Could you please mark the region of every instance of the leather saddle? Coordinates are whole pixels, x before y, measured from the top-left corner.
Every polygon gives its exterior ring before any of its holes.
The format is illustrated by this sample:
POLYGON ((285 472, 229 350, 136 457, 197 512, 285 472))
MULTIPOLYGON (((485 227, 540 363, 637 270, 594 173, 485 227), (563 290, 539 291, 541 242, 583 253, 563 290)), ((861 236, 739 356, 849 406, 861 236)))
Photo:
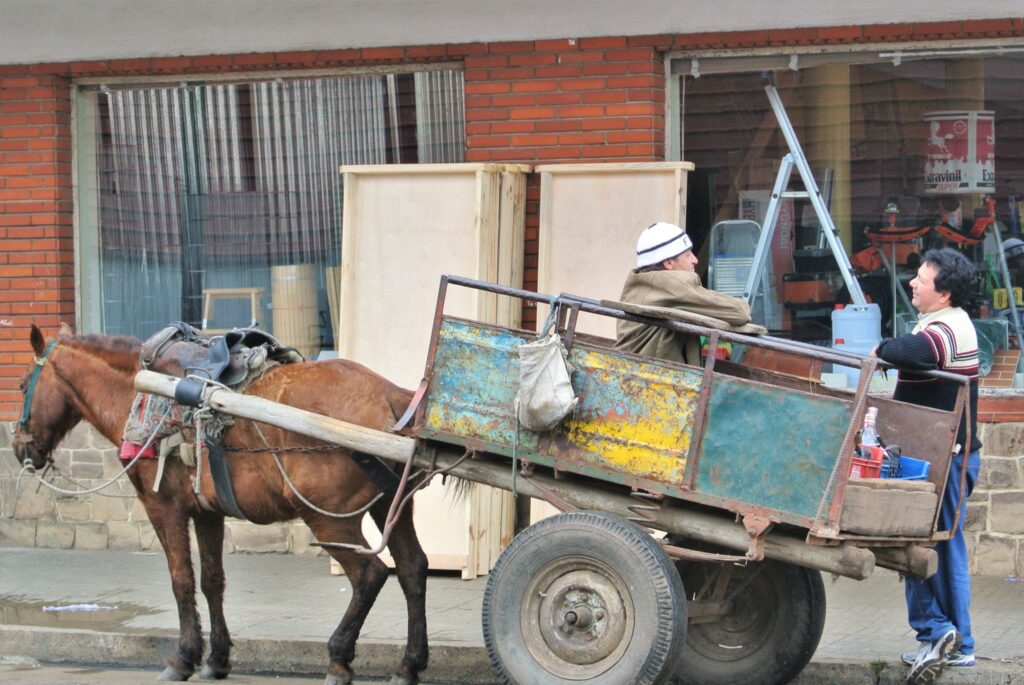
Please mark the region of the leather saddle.
POLYGON ((306 361, 295 348, 285 346, 271 334, 256 328, 235 329, 223 335, 210 336, 184 322, 174 322, 157 332, 142 344, 139 361, 144 368, 182 378, 177 387, 175 400, 189 406, 198 406, 204 383, 187 376, 197 376, 232 387, 238 386, 269 362, 290 363, 306 361))

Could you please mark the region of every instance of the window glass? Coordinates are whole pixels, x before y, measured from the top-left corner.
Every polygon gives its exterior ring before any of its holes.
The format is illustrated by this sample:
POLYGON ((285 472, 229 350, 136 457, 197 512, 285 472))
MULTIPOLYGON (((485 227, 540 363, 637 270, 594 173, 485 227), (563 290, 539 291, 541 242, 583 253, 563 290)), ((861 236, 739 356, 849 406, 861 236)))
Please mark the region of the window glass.
MULTIPOLYGON (((885 247, 887 259, 895 258, 902 289, 916 264, 911 253, 956 241, 956 231, 970 236, 977 220, 994 210, 1004 234, 1020 234, 1020 205, 1024 197, 1024 114, 1019 93, 1024 92, 1024 53, 993 50, 942 55, 809 55, 677 60, 682 158, 697 165, 690 179, 687 221, 696 243, 703 246, 716 222, 748 218, 761 223, 783 157, 789 150, 764 88, 761 70, 771 69, 779 95, 821 190, 829 197, 831 216, 850 256, 870 246, 864 230, 878 231, 884 226, 908 227, 947 226, 955 232, 931 230, 897 248, 885 247)), ((768 325, 810 338, 828 338, 828 313, 834 302, 848 299, 836 266, 818 230, 818 219, 809 202, 788 198, 783 201, 770 261, 768 325), (809 275, 822 282, 797 282, 809 275)), ((855 264, 866 293, 880 305, 887 328, 894 312, 907 312, 898 291, 894 297, 889 271, 876 259, 855 264)), ((994 241, 983 243, 991 228, 963 249, 984 269, 991 260, 994 241)), ((789 190, 803 189, 795 170, 789 190)))
POLYGON ((83 329, 145 337, 170 321, 180 320, 214 331, 258 322, 309 356, 333 346, 342 208, 340 165, 464 161, 463 74, 455 70, 400 74, 364 75, 172 86, 84 87, 79 91, 77 124, 80 305, 83 329))

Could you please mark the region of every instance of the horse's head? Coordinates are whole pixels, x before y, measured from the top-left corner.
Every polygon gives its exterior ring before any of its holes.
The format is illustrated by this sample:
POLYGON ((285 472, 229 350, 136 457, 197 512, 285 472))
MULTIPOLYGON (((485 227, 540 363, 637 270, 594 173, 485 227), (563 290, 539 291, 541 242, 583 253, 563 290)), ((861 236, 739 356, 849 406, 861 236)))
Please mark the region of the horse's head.
MULTIPOLYGON (((34 354, 33 364, 21 379, 20 386, 23 396, 22 412, 13 432, 13 444, 16 458, 22 463, 30 463, 36 468, 42 468, 52 461, 51 453, 59 442, 82 417, 66 396, 64 384, 48 362, 58 342, 56 339, 47 344, 40 330, 33 324, 31 328, 30 341, 34 354)), ((71 330, 62 326, 62 334, 71 330)))

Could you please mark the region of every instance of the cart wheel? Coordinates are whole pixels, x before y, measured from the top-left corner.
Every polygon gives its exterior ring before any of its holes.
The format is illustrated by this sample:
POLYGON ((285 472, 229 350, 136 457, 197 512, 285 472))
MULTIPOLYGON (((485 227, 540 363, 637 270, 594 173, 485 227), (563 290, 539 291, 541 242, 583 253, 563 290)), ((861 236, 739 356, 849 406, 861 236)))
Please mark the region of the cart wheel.
MULTIPOLYGON (((762 683, 766 685, 789 682, 806 666, 815 651, 823 631, 826 605, 823 582, 818 571, 776 561, 768 560, 744 566, 683 560, 676 564, 691 601, 713 598, 717 588, 718 597, 726 601, 726 615, 708 622, 695 623, 689 626, 681 660, 672 683, 708 685, 734 685, 738 683, 762 683)), ((679 546, 695 547, 692 541, 678 541, 679 546)))
POLYGON ((487 581, 482 614, 484 640, 493 665, 503 682, 525 685, 594 682, 652 684, 667 683, 681 656, 686 627, 686 608, 683 587, 670 559, 653 539, 637 527, 613 516, 595 512, 564 513, 538 522, 520 533, 502 554, 487 581))

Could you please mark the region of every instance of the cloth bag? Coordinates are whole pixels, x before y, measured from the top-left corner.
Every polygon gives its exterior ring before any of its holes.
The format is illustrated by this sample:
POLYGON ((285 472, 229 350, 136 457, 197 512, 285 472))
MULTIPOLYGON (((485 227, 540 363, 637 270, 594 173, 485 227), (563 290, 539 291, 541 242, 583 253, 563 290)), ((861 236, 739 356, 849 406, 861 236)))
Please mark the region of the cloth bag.
POLYGON ((520 424, 531 431, 545 431, 554 427, 574 409, 577 402, 570 380, 571 368, 567 360, 567 353, 558 335, 553 332, 533 342, 518 346, 520 361, 520 387, 516 397, 517 416, 520 424))

